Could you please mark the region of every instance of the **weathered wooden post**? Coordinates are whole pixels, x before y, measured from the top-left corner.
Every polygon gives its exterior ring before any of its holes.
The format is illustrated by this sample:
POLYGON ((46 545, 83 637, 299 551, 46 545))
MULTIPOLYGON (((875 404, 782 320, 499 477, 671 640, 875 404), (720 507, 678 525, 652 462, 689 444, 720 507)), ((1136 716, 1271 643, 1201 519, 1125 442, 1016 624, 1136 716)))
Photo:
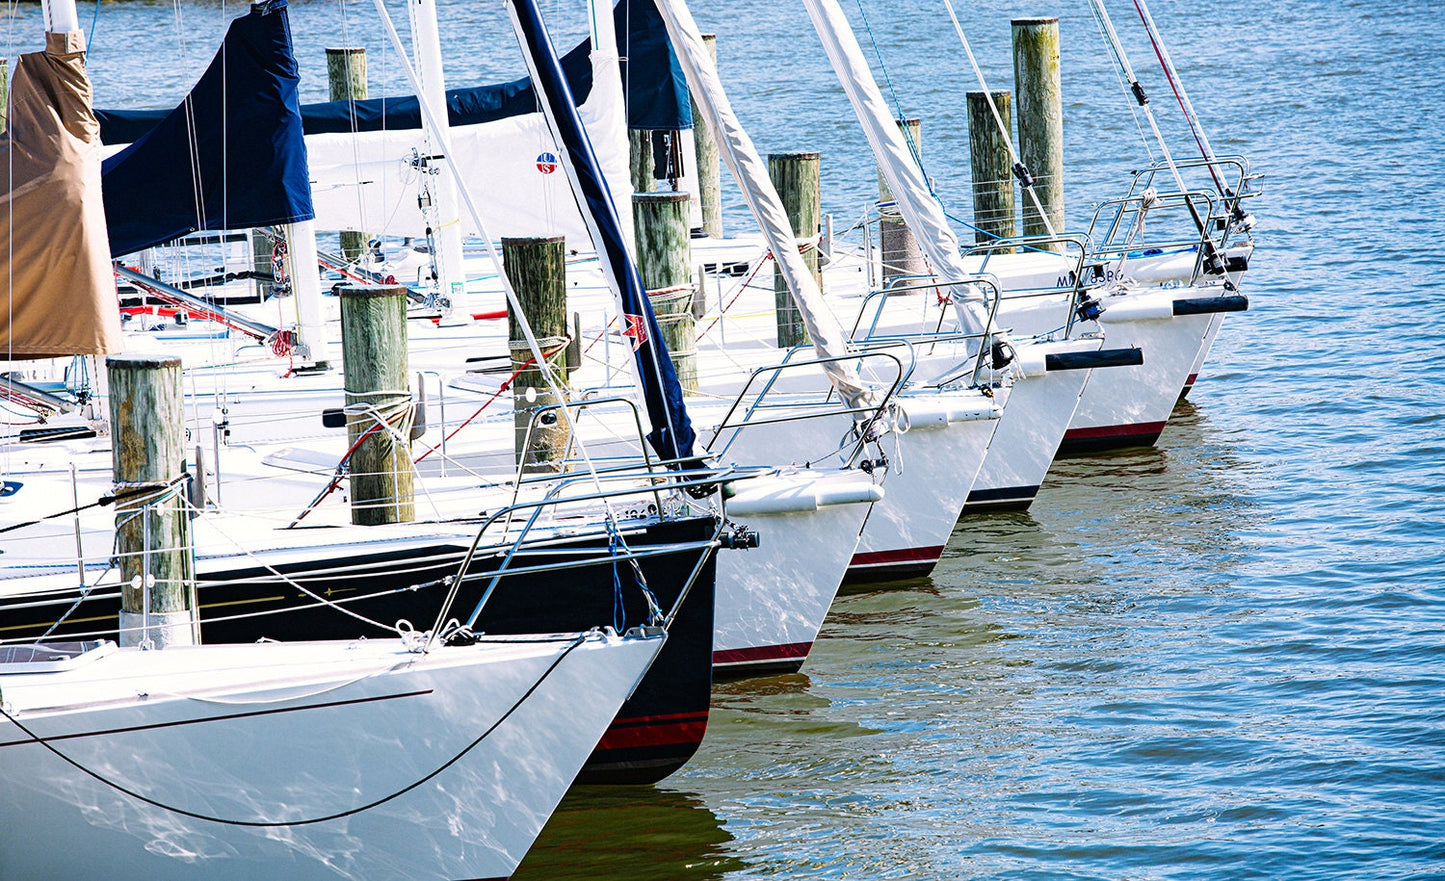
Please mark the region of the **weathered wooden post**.
POLYGON ((685 193, 661 192, 633 195, 633 209, 637 240, 638 269, 681 386, 687 391, 696 391, 698 387, 695 320, 691 309, 693 293, 692 287, 689 218, 689 195, 685 193))
MULTIPOLYGON (((700 112, 695 97, 692 97, 692 115, 694 122, 694 149, 697 169, 698 187, 704 230, 708 237, 721 237, 723 233, 721 208, 720 157, 715 136, 700 112)), ((702 38, 715 67, 717 57, 716 34, 703 34, 702 38)))
POLYGON ((325 48, 327 63, 330 101, 365 100, 368 93, 368 81, 366 49, 358 47, 325 48))
POLYGON ((967 92, 967 99, 975 230, 975 242, 983 244, 1016 235, 1015 210, 1010 143, 1011 123, 1011 93, 1005 89, 990 93, 999 115, 997 121, 989 103, 989 96, 981 91, 967 92))
MULTIPOLYGON (((326 48, 330 100, 365 100, 368 95, 368 75, 365 49, 357 47, 326 48)), ((362 231, 342 230, 340 234, 340 249, 343 257, 348 260, 356 260, 364 253, 368 234, 362 231)))
POLYGON ((654 166, 652 147, 652 133, 648 130, 628 129, 630 152, 630 170, 634 192, 651 192, 655 189, 654 166))
MULTIPOLYGON (((568 375, 566 365, 567 321, 564 237, 502 238, 504 269, 530 327, 556 378, 565 385, 568 375)), ((513 372, 519 371, 513 382, 515 460, 524 473, 555 472, 563 470, 569 442, 568 420, 555 410, 541 417, 549 422, 532 426, 529 442, 528 429, 537 408, 566 402, 566 394, 548 387, 528 345, 520 319, 508 305, 509 345, 513 372)))
POLYGON ((0 59, 0 133, 5 132, 8 122, 8 59, 0 59))
MULTIPOLYGON (((907 226, 895 206, 880 210, 880 246, 883 282, 885 287, 898 277, 926 275, 927 266, 914 234, 907 226)), ((896 120, 917 156, 921 158, 921 120, 917 118, 896 120)), ((893 197, 880 168, 878 172, 880 203, 892 203, 893 197)))
MULTIPOLYGON (((1020 159, 1030 172, 1039 201, 1056 234, 1064 231, 1062 107, 1058 18, 1014 18, 1012 25, 1020 159)), ((1023 235, 1045 235, 1048 231, 1031 198, 1023 199, 1023 235)))
MULTIPOLYGON (((796 237, 810 241, 818 234, 821 216, 820 187, 821 154, 817 152, 796 152, 768 155, 769 175, 782 201, 796 237)), ((779 348, 789 348, 808 343, 809 339, 800 315, 793 301, 781 272, 775 266, 774 285, 779 348)), ((803 251, 802 258, 821 288, 822 282, 817 249, 810 246, 803 251)))
POLYGON ((412 407, 407 349, 406 288, 402 286, 369 287, 345 285, 338 288, 341 310, 341 326, 349 443, 355 447, 350 460, 352 522, 361 526, 414 521, 414 475, 406 410, 412 407))
POLYGON ((180 359, 174 356, 118 355, 107 357, 114 480, 116 495, 116 549, 122 585, 122 603, 119 625, 120 644, 128 646, 148 644, 156 648, 200 642, 195 612, 194 566, 189 514, 185 507, 186 487, 176 481, 183 474, 186 455, 180 359))

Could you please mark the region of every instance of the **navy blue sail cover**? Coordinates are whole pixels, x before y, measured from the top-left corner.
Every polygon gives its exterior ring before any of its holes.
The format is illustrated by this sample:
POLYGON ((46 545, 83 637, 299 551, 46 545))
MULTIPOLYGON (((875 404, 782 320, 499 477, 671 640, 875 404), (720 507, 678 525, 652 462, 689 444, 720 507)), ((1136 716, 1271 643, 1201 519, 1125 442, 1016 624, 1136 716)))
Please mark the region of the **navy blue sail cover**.
MULTIPOLYGON (((613 8, 630 128, 644 130, 681 130, 693 127, 690 103, 683 74, 653 0, 622 0, 613 8)), ((356 101, 337 101, 306 104, 300 108, 305 134, 417 129, 423 128, 417 97, 408 95, 356 101)), ((507 83, 447 90, 448 118, 452 126, 483 123, 536 111, 538 103, 529 77, 507 83)), ((103 144, 132 144, 171 112, 162 110, 97 110, 103 144)), ((592 89, 592 67, 589 60, 590 40, 585 40, 562 57, 561 66, 576 103, 584 102, 592 89)))
POLYGON ((647 439, 663 459, 692 459, 695 434, 684 406, 682 390, 637 269, 627 249, 615 205, 534 0, 515 0, 512 7, 519 26, 522 48, 539 83, 548 116, 570 172, 578 201, 601 240, 593 243, 618 286, 625 320, 641 325, 645 339, 636 339, 634 352, 648 417, 653 429, 647 439))
POLYGON ((183 103, 127 148, 102 163, 102 187, 112 257, 133 253, 199 230, 237 229, 302 221, 314 218, 298 99, 299 74, 292 50, 285 0, 274 0, 233 21, 215 58, 183 103))
POLYGON ((694 124, 685 76, 669 40, 664 23, 653 0, 619 0, 614 10, 628 118, 630 129, 663 131, 691 129, 694 124))

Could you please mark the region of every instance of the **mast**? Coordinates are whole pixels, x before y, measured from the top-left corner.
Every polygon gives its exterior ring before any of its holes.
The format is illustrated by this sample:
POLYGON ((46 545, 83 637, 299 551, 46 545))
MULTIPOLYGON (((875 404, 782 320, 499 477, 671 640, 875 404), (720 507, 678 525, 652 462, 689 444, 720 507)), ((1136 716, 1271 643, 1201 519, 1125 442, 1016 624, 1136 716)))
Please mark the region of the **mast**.
POLYGON ((580 206, 608 281, 620 302, 621 314, 634 334, 634 357, 652 430, 647 439, 665 460, 691 459, 695 436, 683 402, 683 393, 640 278, 625 241, 616 206, 589 139, 534 0, 509 0, 507 6, 529 71, 553 134, 561 149, 561 162, 580 206))
POLYGON ((281 225, 286 242, 285 269, 290 282, 296 312, 298 352, 301 358, 319 367, 326 366, 325 348, 326 340, 314 219, 281 225))
MULTIPOLYGON (((422 170, 430 176, 433 205, 431 233, 439 294, 448 299, 447 317, 464 322, 471 313, 466 304, 461 227, 455 176, 450 163, 432 160, 422 170)), ((414 0, 410 5, 413 36, 413 46, 422 87, 417 99, 427 104, 439 130, 431 140, 435 152, 441 152, 450 141, 449 118, 442 65, 440 39, 435 0, 414 0)))

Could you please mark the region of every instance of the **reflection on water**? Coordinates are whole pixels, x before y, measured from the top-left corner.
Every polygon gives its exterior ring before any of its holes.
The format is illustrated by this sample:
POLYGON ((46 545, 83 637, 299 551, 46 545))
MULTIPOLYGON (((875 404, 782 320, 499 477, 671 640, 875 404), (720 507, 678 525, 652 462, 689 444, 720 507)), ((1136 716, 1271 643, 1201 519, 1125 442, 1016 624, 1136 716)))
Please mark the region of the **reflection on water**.
POLYGON ((714 812, 697 795, 658 787, 642 786, 634 787, 574 787, 565 798, 512 878, 516 881, 616 878, 638 881, 711 881, 747 867, 743 860, 727 852, 725 845, 733 839, 714 812))

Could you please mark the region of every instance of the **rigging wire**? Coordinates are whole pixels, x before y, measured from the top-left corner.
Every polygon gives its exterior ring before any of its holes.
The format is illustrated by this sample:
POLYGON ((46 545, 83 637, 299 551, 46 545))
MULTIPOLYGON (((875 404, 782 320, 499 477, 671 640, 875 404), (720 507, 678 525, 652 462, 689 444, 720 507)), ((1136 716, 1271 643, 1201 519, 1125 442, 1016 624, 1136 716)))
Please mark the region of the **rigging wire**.
POLYGON ((88 62, 91 55, 91 48, 96 30, 100 8, 100 0, 96 0, 90 30, 86 42, 85 54, 88 62))
MULTIPOLYGON (((455 170, 455 156, 448 136, 439 137, 445 162, 453 166, 457 191, 480 236, 497 275, 501 281, 507 301, 519 316, 523 313, 517 295, 505 273, 501 254, 494 239, 489 234, 469 188, 455 170)), ((382 0, 373 0, 386 33, 395 50, 407 80, 418 95, 424 94, 417 73, 404 51, 399 34, 382 0)), ((520 320, 519 324, 537 368, 548 388, 561 397, 561 384, 552 365, 548 361, 528 322, 520 320)), ((605 493, 596 467, 584 444, 579 443, 577 448, 587 472, 599 494, 605 493)), ((428 101, 418 100, 419 110, 428 129, 440 135, 443 131, 428 101)), ((559 408, 559 415, 566 423, 570 433, 576 437, 580 432, 570 408, 564 406, 559 408)), ((616 521, 619 516, 605 495, 602 501, 608 519, 616 521)))
POLYGON ((1228 198, 1230 194, 1219 174, 1212 148, 1195 112, 1167 49, 1149 11, 1146 0, 1133 0, 1135 8, 1143 23, 1153 48, 1204 160, 1220 194, 1228 198))
MULTIPOLYGON (((1104 34, 1112 57, 1119 70, 1128 82, 1129 91, 1133 94, 1136 103, 1148 122, 1163 156, 1181 193, 1187 193, 1187 189, 1159 128, 1143 86, 1139 83, 1106 10, 1101 0, 1090 0, 1090 5, 1096 20, 1104 34)), ((1203 221, 1196 217, 1197 222, 1203 221)))
POLYGON ((943 0, 946 8, 998 128, 1002 136, 1002 140, 1008 150, 1015 174, 1024 193, 1032 200, 1035 211, 1043 223, 1049 238, 1057 237, 1057 233, 1034 188, 1034 179, 1014 148, 1011 133, 1003 121, 999 111, 969 42, 964 33, 951 0, 943 0))

